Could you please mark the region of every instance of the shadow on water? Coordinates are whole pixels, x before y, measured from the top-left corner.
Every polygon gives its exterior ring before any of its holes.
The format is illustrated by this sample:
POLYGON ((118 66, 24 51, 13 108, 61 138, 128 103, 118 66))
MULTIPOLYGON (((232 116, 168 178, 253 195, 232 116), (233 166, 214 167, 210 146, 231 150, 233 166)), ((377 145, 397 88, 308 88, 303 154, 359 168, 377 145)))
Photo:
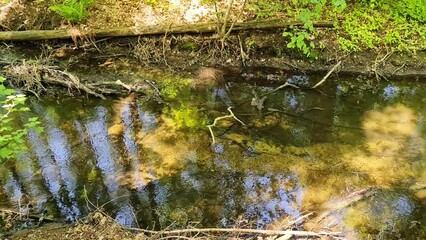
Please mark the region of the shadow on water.
MULTIPOLYGON (((423 84, 412 82, 384 82, 371 87, 366 84, 354 84, 352 79, 331 80, 320 87, 322 91, 286 89, 269 94, 262 109, 251 105, 254 94, 260 96, 274 88, 245 83, 246 76, 242 73, 240 81, 192 90, 185 79, 166 80, 162 92, 168 105, 164 106, 151 100, 133 95, 119 99, 104 100, 77 98, 46 99, 29 103, 34 113, 41 119, 45 128, 43 133, 30 132, 27 139, 29 150, 21 154, 16 162, 2 166, 0 200, 4 208, 30 208, 34 212, 46 212, 56 218, 72 221, 87 215, 90 204, 104 208, 122 225, 156 228, 198 226, 228 227, 232 226, 277 229, 291 227, 311 229, 344 231, 348 236, 361 237, 380 236, 390 238, 425 236, 426 166, 424 152, 426 91, 423 84), (226 109, 234 105, 234 112, 247 126, 242 126, 231 119, 223 120, 214 129, 218 141, 213 147, 206 125, 216 117, 227 114, 226 109), (285 226, 286 220, 300 218, 309 212, 316 212, 310 218, 298 221, 291 226, 285 226)), ((286 80, 300 86, 307 86, 319 80, 315 77, 293 76, 286 80)))

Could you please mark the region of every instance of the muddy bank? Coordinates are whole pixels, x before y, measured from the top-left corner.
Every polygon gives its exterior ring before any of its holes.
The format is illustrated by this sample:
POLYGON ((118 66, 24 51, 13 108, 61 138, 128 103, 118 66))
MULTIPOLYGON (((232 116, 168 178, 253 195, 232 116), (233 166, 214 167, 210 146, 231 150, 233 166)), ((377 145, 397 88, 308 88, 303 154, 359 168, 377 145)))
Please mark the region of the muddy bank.
MULTIPOLYGON (((207 66, 228 69, 231 75, 236 73, 242 74, 241 68, 273 68, 277 74, 288 71, 309 74, 324 74, 332 68, 339 60, 343 62, 334 74, 374 79, 426 79, 426 52, 408 53, 399 52, 369 51, 349 53, 339 52, 331 39, 324 38, 316 40, 325 47, 316 50, 316 59, 308 59, 295 50, 289 50, 286 46, 286 40, 276 31, 257 31, 241 32, 231 35, 224 44, 214 35, 209 34, 199 35, 176 35, 107 39, 68 41, 29 42, 25 43, 7 43, 0 48, 2 54, 1 65, 5 68, 23 61, 38 61, 76 74, 86 81, 110 81, 120 79, 125 82, 138 81, 134 74, 139 68, 166 68, 170 71, 189 76, 195 72, 202 66, 207 66)), ((322 36, 327 36, 329 30, 323 30, 322 36)), ((271 75, 271 79, 277 78, 271 75)))

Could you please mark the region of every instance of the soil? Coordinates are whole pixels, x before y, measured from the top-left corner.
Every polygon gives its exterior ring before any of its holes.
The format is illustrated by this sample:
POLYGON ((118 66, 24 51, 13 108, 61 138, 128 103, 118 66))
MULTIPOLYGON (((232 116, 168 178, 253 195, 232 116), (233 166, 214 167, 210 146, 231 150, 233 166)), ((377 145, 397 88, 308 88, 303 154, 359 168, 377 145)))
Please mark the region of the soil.
MULTIPOLYGON (((162 24, 166 25, 171 24, 201 22, 216 21, 215 8, 213 4, 208 1, 192 0, 158 0, 148 0, 144 1, 134 0, 124 0, 120 1, 108 0, 96 0, 89 8, 90 15, 79 24, 80 28, 103 29, 114 27, 130 27, 149 26, 158 24, 162 24)), ((50 1, 14 0, 0 2, 1 13, 0 16, 0 26, 6 30, 31 30, 42 29, 49 30, 69 27, 71 24, 49 9, 50 1)), ((233 6, 233 12, 239 12, 243 4, 244 0, 235 0, 233 6)), ((254 16, 246 9, 239 19, 241 21, 246 20, 254 16)), ((225 11, 226 0, 217 1, 217 7, 219 11, 225 11)))
POLYGON ((72 224, 51 223, 43 225, 37 228, 27 229, 19 231, 5 239, 18 240, 38 240, 42 239, 46 240, 69 239, 89 239, 97 240, 101 239, 108 240, 145 239, 144 235, 133 234, 125 230, 114 222, 112 219, 98 212, 88 216, 89 221, 72 224))

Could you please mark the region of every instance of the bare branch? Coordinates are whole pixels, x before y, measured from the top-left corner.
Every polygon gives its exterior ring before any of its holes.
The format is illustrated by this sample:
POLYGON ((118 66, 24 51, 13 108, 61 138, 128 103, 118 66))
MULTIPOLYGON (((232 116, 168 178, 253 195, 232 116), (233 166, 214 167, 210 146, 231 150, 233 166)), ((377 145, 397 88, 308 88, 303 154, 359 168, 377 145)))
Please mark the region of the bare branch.
POLYGON ((337 62, 329 72, 324 76, 320 82, 319 82, 313 87, 311 88, 314 89, 316 88, 326 81, 329 76, 341 65, 342 61, 338 61, 340 62, 337 62))

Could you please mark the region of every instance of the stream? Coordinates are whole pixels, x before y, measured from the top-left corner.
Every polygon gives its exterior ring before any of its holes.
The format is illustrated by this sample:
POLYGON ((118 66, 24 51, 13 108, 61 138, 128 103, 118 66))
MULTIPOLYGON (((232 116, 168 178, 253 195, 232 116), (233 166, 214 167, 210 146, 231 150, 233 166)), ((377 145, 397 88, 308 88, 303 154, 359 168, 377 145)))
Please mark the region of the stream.
POLYGON ((268 93, 285 81, 300 86, 314 86, 323 76, 288 75, 279 79, 260 71, 257 75, 245 74, 229 77, 233 79, 226 84, 195 89, 188 83, 191 79, 168 75, 163 77, 162 99, 132 95, 104 100, 77 96, 43 97, 41 101, 31 97, 28 102, 32 115, 39 117, 44 128, 42 134, 31 130, 27 138, 27 149, 16 161, 3 164, 0 168, 0 204, 1 208, 42 213, 57 220, 72 221, 82 218, 95 209, 103 209, 122 225, 155 229, 201 227, 232 227, 266 229, 312 229, 318 231, 342 231, 348 236, 359 238, 376 237, 414 239, 426 238, 426 168, 425 143, 426 87, 424 81, 390 81, 359 80, 352 78, 329 79, 316 90, 287 88, 268 94, 263 104, 252 105, 254 94, 261 96, 268 93), (215 118, 229 114, 227 107, 232 107, 233 112, 245 125, 232 118, 222 119, 212 128, 216 142, 212 145, 212 138, 206 124, 211 124, 215 118), (260 77, 277 80, 276 86, 251 83, 250 78, 260 77))

